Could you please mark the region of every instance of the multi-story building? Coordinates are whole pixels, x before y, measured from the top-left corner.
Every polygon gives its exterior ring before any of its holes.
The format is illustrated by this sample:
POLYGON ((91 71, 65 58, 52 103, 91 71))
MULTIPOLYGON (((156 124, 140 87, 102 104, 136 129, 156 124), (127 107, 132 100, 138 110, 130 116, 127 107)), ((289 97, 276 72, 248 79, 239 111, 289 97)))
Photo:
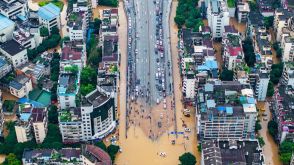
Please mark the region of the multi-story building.
POLYGON ((288 86, 280 85, 278 89, 277 87, 275 90, 273 102, 273 109, 275 113, 276 117, 276 120, 278 124, 278 133, 277 138, 280 143, 281 143, 286 140, 293 141, 294 137, 294 126, 293 128, 294 120, 294 89, 292 86, 288 86))
POLYGON ((5 16, 9 18, 21 17, 25 17, 27 15, 28 11, 28 2, 25 0, 1 0, 0 3, 0 13, 5 16))
POLYGON ((60 8, 51 3, 48 4, 42 7, 40 7, 39 11, 38 9, 39 23, 45 27, 51 32, 52 28, 55 27, 59 29, 61 28, 60 8))
POLYGON ((2 43, 12 39, 13 32, 15 28, 15 23, 13 21, 6 17, 0 14, 0 25, 1 23, 0 32, 1 36, 0 41, 2 43))
POLYGON ((82 41, 65 41, 63 44, 62 52, 60 62, 60 67, 64 67, 70 65, 74 65, 78 66, 79 70, 82 70, 83 67, 86 66, 87 55, 86 54, 86 44, 82 41))
POLYGON ((245 1, 239 0, 237 4, 237 18, 239 23, 243 22, 247 22, 249 13, 250 11, 249 5, 247 1, 245 1))
POLYGON ((112 96, 108 95, 105 93, 103 93, 96 89, 90 93, 82 100, 81 110, 82 122, 83 120, 82 129, 83 139, 86 140, 101 139, 105 137, 113 131, 116 127, 116 113, 115 100, 112 96))
POLYGON ((77 95, 79 90, 80 72, 77 65, 67 65, 67 66, 61 67, 61 71, 59 76, 57 92, 58 97, 58 101, 60 108, 60 109, 64 109, 72 107, 76 107, 76 95, 77 95))
POLYGON ((116 67, 117 69, 119 62, 120 64, 119 50, 118 39, 118 35, 104 35, 103 37, 102 54, 102 61, 100 64, 101 69, 105 69, 110 71, 111 73, 112 67, 116 67))
POLYGON ((38 80, 40 80, 47 71, 49 66, 46 66, 40 63, 38 64, 31 63, 27 63, 15 69, 16 73, 19 74, 23 74, 27 77, 30 78, 33 84, 34 85, 38 84, 38 80))
POLYGON ((0 56, 0 79, 3 77, 12 70, 12 67, 11 66, 5 58, 5 57, 0 56))
POLYGON ((257 0, 256 3, 257 5, 258 3, 260 13, 265 17, 273 16, 274 15, 274 11, 273 2, 274 4, 275 0, 257 0))
POLYGON ((291 62, 287 62, 285 63, 284 64, 284 68, 283 73, 281 78, 280 83, 286 86, 292 86, 294 89, 294 64, 291 62))
POLYGON ((82 131, 82 124, 83 124, 81 116, 81 109, 79 108, 70 108, 66 110, 61 110, 59 113, 59 127, 62 137, 63 143, 75 143, 79 142, 83 140, 82 131))
POLYGON ((0 51, 10 62, 13 66, 13 67, 17 67, 21 65, 26 63, 28 60, 27 53, 27 49, 24 48, 24 47, 14 40, 10 40, 0 45, 0 51))
POLYGON ((232 140, 206 140, 201 143, 202 148, 201 155, 201 165, 216 165, 239 164, 261 165, 265 165, 265 161, 261 146, 257 140, 242 140, 238 141, 232 140))
POLYGON ((88 27, 88 15, 87 17, 88 12, 80 11, 78 12, 72 12, 69 16, 69 20, 67 23, 67 28, 69 32, 69 37, 71 41, 76 40, 84 40, 86 39, 86 35, 88 27))
POLYGON ((207 14, 208 24, 211 29, 213 38, 221 38, 224 31, 224 27, 228 25, 229 25, 229 13, 227 5, 225 1, 221 0, 212 0, 208 3, 207 14))
POLYGON ((16 78, 9 83, 9 89, 11 94, 19 98, 21 98, 27 96, 28 96, 29 92, 33 90, 32 83, 31 79, 23 75, 18 75, 16 78))
POLYGON ((198 120, 197 126, 198 134, 201 140, 210 139, 218 139, 222 140, 254 138, 255 134, 255 124, 257 115, 256 102, 253 91, 250 87, 250 85, 242 84, 236 81, 222 81, 216 80, 214 81, 208 81, 202 88, 198 88, 197 97, 196 116, 198 120))
POLYGON ((37 143, 42 143, 44 140, 46 136, 47 132, 47 125, 48 117, 47 108, 33 108, 31 114, 31 118, 30 123, 31 121, 34 133, 34 136, 36 140, 37 143))
POLYGON ((100 165, 98 164, 105 165, 112 165, 112 162, 110 156, 104 151, 100 148, 96 146, 92 145, 82 145, 82 153, 81 157, 83 165, 100 165))
POLYGON ((107 9, 102 11, 102 21, 100 26, 99 37, 100 43, 102 47, 103 41, 104 34, 105 35, 117 35, 118 21, 119 17, 118 16, 118 9, 107 9))
POLYGON ((20 143, 26 142, 32 140, 33 136, 32 127, 32 123, 30 122, 31 114, 33 108, 31 104, 20 104, 19 107, 19 116, 20 116, 17 122, 16 121, 15 129, 17 140, 20 143))
POLYGON ((65 165, 63 164, 70 165, 82 165, 81 154, 81 149, 79 148, 63 148, 59 150, 51 149, 35 149, 33 150, 29 149, 25 149, 22 156, 22 164, 25 165, 33 165, 46 164, 65 165))
POLYGON ((248 19, 248 23, 245 25, 247 25, 246 30, 247 28, 246 36, 249 37, 253 38, 255 31, 256 28, 264 26, 264 22, 263 17, 260 12, 256 11, 251 11, 249 14, 248 19))
POLYGON ((223 34, 223 38, 222 42, 223 48, 223 59, 225 67, 230 70, 234 70, 237 66, 241 65, 243 62, 244 55, 242 47, 241 38, 237 30, 232 26, 225 26, 224 28, 225 30, 223 34))

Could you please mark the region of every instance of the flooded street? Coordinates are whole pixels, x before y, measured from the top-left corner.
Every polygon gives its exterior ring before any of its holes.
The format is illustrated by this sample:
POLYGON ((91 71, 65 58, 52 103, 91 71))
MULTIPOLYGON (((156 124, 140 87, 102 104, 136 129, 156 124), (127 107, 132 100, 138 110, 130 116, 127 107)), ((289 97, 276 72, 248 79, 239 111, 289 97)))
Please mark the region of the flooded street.
POLYGON ((271 114, 269 108, 269 106, 267 102, 259 102, 258 101, 257 106, 259 109, 263 109, 265 110, 264 112, 262 111, 259 112, 260 119, 260 123, 262 127, 262 128, 259 132, 260 136, 263 137, 265 144, 263 147, 263 153, 265 156, 265 161, 266 165, 280 165, 282 164, 280 160, 279 159, 278 151, 278 147, 271 136, 268 132, 267 126, 269 121, 271 120, 271 114), (268 116, 266 118, 269 120, 265 121, 264 122, 262 115, 262 113, 264 113, 268 116))
MULTIPOLYGON (((63 4, 64 2, 63 10, 61 12, 61 29, 62 27, 61 35, 62 37, 67 36, 68 36, 68 32, 66 28, 67 21, 66 19, 67 15, 67 11, 68 5, 67 0, 62 0, 63 4)), ((40 8, 38 4, 40 2, 44 0, 28 0, 28 5, 31 10, 36 11, 40 8)))
MULTIPOLYGON (((173 1, 171 17, 170 19, 172 22, 170 23, 171 31, 171 43, 172 53, 173 69, 176 106, 177 123, 178 131, 183 131, 182 122, 181 117, 187 126, 193 130, 189 135, 189 140, 184 139, 183 135, 179 135, 177 139, 174 135, 169 135, 166 133, 154 140, 149 139, 143 131, 144 130, 137 126, 131 125, 128 130, 128 134, 127 138, 125 137, 126 133, 126 102, 127 104, 126 95, 126 77, 127 59, 126 55, 127 45, 127 28, 126 16, 123 9, 122 2, 120 2, 119 10, 120 20, 120 26, 118 30, 121 55, 121 60, 120 73, 122 73, 120 79, 119 110, 120 125, 119 126, 119 144, 121 147, 123 152, 118 155, 116 160, 116 164, 121 165, 136 165, 140 164, 145 165, 179 165, 178 157, 183 153, 189 151, 196 155, 196 150, 197 146, 196 139, 194 134, 195 130, 195 124, 194 117, 184 118, 181 111, 183 108, 181 101, 181 97, 182 95, 180 86, 181 82, 178 65, 178 57, 176 45, 177 45, 177 29, 173 21, 175 14, 177 3, 173 1), (167 155, 164 159, 157 154, 164 151, 167 155), (172 146, 171 141, 176 139, 176 144, 172 146)), ((197 161, 200 162, 200 156, 197 154, 197 161)), ((168 130, 173 131, 174 129, 172 125, 168 130)))

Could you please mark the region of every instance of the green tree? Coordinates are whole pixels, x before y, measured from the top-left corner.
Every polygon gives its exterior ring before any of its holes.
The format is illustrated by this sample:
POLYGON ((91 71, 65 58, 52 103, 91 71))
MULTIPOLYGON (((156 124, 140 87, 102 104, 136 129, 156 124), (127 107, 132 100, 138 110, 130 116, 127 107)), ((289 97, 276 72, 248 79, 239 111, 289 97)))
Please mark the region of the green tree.
POLYGON ((181 163, 181 165, 195 165, 197 161, 196 160, 195 156, 189 152, 187 152, 185 153, 179 157, 179 159, 181 163))
POLYGON ((255 132, 257 132, 262 129, 262 127, 260 123, 260 120, 257 120, 255 126, 255 132))
POLYGON ((54 124, 58 124, 58 111, 56 110, 58 110, 57 106, 53 105, 51 105, 49 110, 48 113, 48 119, 49 123, 54 124))
POLYGON ((278 84, 281 76, 283 72, 283 63, 279 63, 277 64, 273 64, 271 68, 270 77, 270 81, 274 84, 278 84))
POLYGON ((267 29, 268 29, 273 26, 274 16, 270 16, 268 17, 264 17, 264 24, 267 29))
POLYGON ((243 46, 244 55, 245 57, 245 61, 247 65, 247 66, 252 67, 254 67, 254 65, 256 61, 256 59, 253 46, 252 41, 252 39, 248 37, 249 38, 244 39, 246 40, 244 41, 242 46, 243 46))
POLYGON ((292 157, 292 153, 284 153, 280 154, 280 160, 281 160, 283 164, 289 164, 289 162, 290 162, 292 157))
POLYGON ((99 5, 104 6, 117 7, 118 5, 118 0, 99 0, 99 5))
POLYGON ((262 148, 265 144, 263 137, 259 137, 257 138, 259 143, 262 148))
POLYGON ((7 164, 10 165, 21 165, 21 161, 17 159, 16 155, 12 153, 11 153, 9 154, 8 154, 7 158, 6 156, 7 164))
POLYGON ((103 141, 100 141, 93 144, 98 147, 107 152, 107 148, 103 141))
POLYGON ((109 145, 107 148, 107 151, 109 155, 111 158, 112 162, 116 161, 115 160, 115 157, 118 152, 120 148, 119 146, 115 145, 111 145, 113 144, 109 145))
POLYGON ((80 91, 83 96, 85 96, 94 90, 96 88, 91 84, 82 84, 80 87, 80 91))
POLYGON ((228 68, 223 68, 223 71, 221 72, 220 79, 223 81, 232 81, 233 79, 234 72, 233 71, 226 69, 228 68))
POLYGON ((290 160, 291 160, 292 154, 294 150, 294 143, 291 141, 283 141, 280 145, 279 147, 280 159, 284 164, 289 164, 290 160))
POLYGON ((274 93, 274 84, 270 81, 268 85, 267 93, 267 97, 272 97, 274 93))
POLYGON ((42 148, 59 149, 61 149, 63 146, 62 141, 62 137, 60 133, 60 131, 58 125, 52 124, 49 123, 48 125, 48 129, 47 134, 42 144, 41 143, 42 148))
POLYGON ((200 144, 198 144, 197 148, 199 153, 200 152, 202 151, 202 145, 200 144))
POLYGON ((271 119, 268 123, 268 130, 270 135, 274 138, 275 138, 278 133, 278 125, 276 121, 272 120, 271 119))
POLYGON ((49 36, 49 32, 48 28, 44 27, 43 27, 41 28, 40 29, 40 35, 43 37, 48 37, 49 36))
POLYGON ((175 23, 177 24, 178 28, 181 28, 185 23, 185 18, 182 16, 176 16, 174 19, 175 23))
POLYGON ((56 35, 60 35, 59 30, 56 26, 51 29, 51 34, 54 35, 55 34, 56 35))

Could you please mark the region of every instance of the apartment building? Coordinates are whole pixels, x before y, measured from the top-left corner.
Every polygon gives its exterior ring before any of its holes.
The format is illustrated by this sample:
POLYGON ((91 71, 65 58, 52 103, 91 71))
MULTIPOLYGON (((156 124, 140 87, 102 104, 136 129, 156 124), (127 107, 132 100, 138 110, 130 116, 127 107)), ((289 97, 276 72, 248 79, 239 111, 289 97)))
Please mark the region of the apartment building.
POLYGON ((246 25, 247 27, 246 28, 247 30, 246 35, 247 33, 246 37, 251 37, 252 39, 255 33, 255 30, 256 28, 264 26, 264 22, 263 17, 260 12, 256 11, 251 11, 249 14, 248 19, 248 23, 246 25))
POLYGON ((286 86, 292 86, 294 89, 294 64, 291 62, 287 62, 285 63, 284 64, 284 68, 280 83, 286 86))
POLYGON ((221 38, 224 31, 224 27, 228 25, 229 25, 229 13, 227 5, 225 1, 221 0, 211 0, 208 4, 207 10, 207 14, 208 24, 211 29, 213 38, 221 38))
POLYGON ((0 14, 0 25, 1 23, 0 30, 1 35, 0 42, 2 43, 12 39, 13 32, 15 28, 15 23, 13 21, 6 17, 0 14))
POLYGON ((0 13, 5 16, 9 18, 21 17, 25 17, 27 15, 28 11, 28 2, 25 0, 1 0, 0 3, 0 13))
POLYGON ((216 139, 222 140, 241 139, 251 138, 255 136, 255 131, 254 133, 256 119, 257 115, 256 102, 253 91, 250 87, 250 85, 245 85, 240 83, 236 81, 222 81, 217 80, 213 81, 209 81, 203 86, 205 87, 198 88, 197 95, 196 116, 198 121, 197 126, 197 133, 201 140, 216 139))
POLYGON ((38 84, 38 80, 40 80, 44 75, 48 75, 48 71, 50 74, 50 68, 48 64, 45 67, 45 65, 40 63, 36 64, 32 63, 27 63, 15 69, 16 73, 19 74, 23 74, 27 77, 30 78, 33 84, 33 86, 38 84))
POLYGON ((88 12, 80 11, 78 12, 72 12, 69 16, 69 20, 67 23, 67 28, 69 32, 69 37, 71 41, 76 40, 80 40, 84 41, 86 39, 86 35, 88 27, 88 15, 87 17, 88 12))
POLYGON ((35 139, 36 139, 36 143, 41 143, 43 142, 45 138, 47 133, 48 115, 47 108, 33 108, 31 114, 31 121, 33 130, 35 139))
POLYGON ((61 56, 60 61, 60 67, 62 68, 69 65, 73 65, 78 66, 79 70, 82 70, 83 67, 86 66, 87 57, 86 50, 86 44, 81 40, 79 41, 65 41, 63 44, 61 56))
POLYGON ((51 3, 48 4, 42 7, 38 10, 39 23, 45 27, 51 32, 52 28, 55 27, 59 29, 61 28, 60 8, 51 3))
POLYGON ((75 143, 79 142, 83 140, 82 133, 82 124, 83 124, 81 116, 81 108, 70 108, 66 110, 61 110, 59 113, 59 118, 58 116, 59 122, 59 127, 62 137, 62 141, 67 144, 70 143, 75 143))
POLYGON ((10 40, 0 45, 0 51, 9 61, 13 66, 13 67, 17 67, 21 65, 26 63, 28 60, 27 53, 27 49, 24 48, 24 47, 14 40, 10 40))
POLYGON ((18 98, 27 97, 29 93, 29 92, 33 90, 32 83, 31 79, 23 75, 18 75, 14 80, 10 81, 9 86, 10 93, 18 98))
POLYGON ((93 145, 82 145, 82 152, 81 157, 83 165, 97 165, 101 164, 106 165, 112 165, 112 162, 110 156, 104 151, 100 148, 93 145))
POLYGON ((31 104, 20 104, 19 107, 19 117, 16 123, 15 128, 16 135, 18 143, 21 143, 29 141, 33 139, 32 124, 30 121, 31 115, 31 114, 33 107, 31 104))
POLYGON ((82 122, 83 120, 82 129, 83 139, 86 140, 101 139, 105 137, 113 131, 116 127, 116 114, 115 101, 113 97, 113 96, 108 95, 105 93, 103 93, 96 89, 90 93, 82 100, 81 110, 82 122))
POLYGON ((102 11, 102 20, 100 29, 99 34, 99 38, 101 45, 103 42, 103 36, 106 35, 117 35, 118 21, 119 17, 118 16, 118 9, 107 9, 102 11))
POLYGON ((59 150, 51 149, 25 149, 22 156, 22 164, 25 165, 31 165, 48 164, 65 165, 63 164, 70 165, 82 165, 81 154, 81 149, 79 148, 63 148, 59 150))
POLYGON ((288 86, 280 85, 279 88, 276 88, 275 91, 273 98, 273 108, 275 115, 276 113, 276 118, 278 125, 278 133, 277 138, 280 143, 281 143, 286 140, 293 141, 294 137, 294 130, 293 126, 294 116, 293 111, 294 113, 294 89, 292 86, 288 86))
POLYGON ((249 13, 250 13, 250 10, 249 5, 247 1, 239 0, 237 4, 237 18, 239 23, 243 22, 247 22, 249 13))
POLYGON ((223 55, 223 59, 225 67, 230 70, 234 70, 235 68, 243 63, 244 55, 241 40, 241 38, 237 30, 232 26, 225 26, 224 28, 222 44, 224 49, 223 55))
POLYGON ((109 70, 111 72, 112 67, 118 67, 119 62, 120 64, 119 48, 118 39, 118 35, 104 35, 103 37, 102 54, 102 61, 99 65, 100 68, 103 69, 109 70))
POLYGON ((0 79, 10 72, 12 69, 12 67, 11 66, 5 58, 5 57, 0 56, 0 79))
POLYGON ((258 141, 256 140, 206 140, 201 143, 202 150, 201 153, 201 165, 219 165, 236 164, 265 165, 265 160, 262 149, 258 141))
POLYGON ((58 82, 57 92, 58 98, 58 102, 61 110, 62 109, 66 109, 72 107, 76 107, 76 95, 78 94, 79 88, 80 76, 80 72, 77 66, 75 65, 70 65, 59 68, 61 69, 58 82))

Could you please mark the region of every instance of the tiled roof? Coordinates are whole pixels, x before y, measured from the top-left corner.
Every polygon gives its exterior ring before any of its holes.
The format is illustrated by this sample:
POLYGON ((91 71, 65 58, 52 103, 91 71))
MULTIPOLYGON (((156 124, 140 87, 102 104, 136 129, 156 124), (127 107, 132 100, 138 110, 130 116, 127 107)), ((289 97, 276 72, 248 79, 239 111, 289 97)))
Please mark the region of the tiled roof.
POLYGON ((59 16, 60 12, 60 8, 55 5, 51 3, 48 4, 44 6, 39 9, 38 14, 41 18, 46 20, 49 21, 53 19, 58 16, 59 16))
POLYGON ((74 50, 69 47, 64 47, 62 50, 62 54, 61 59, 64 60, 77 60, 81 59, 82 53, 83 52, 79 52, 74 50))

